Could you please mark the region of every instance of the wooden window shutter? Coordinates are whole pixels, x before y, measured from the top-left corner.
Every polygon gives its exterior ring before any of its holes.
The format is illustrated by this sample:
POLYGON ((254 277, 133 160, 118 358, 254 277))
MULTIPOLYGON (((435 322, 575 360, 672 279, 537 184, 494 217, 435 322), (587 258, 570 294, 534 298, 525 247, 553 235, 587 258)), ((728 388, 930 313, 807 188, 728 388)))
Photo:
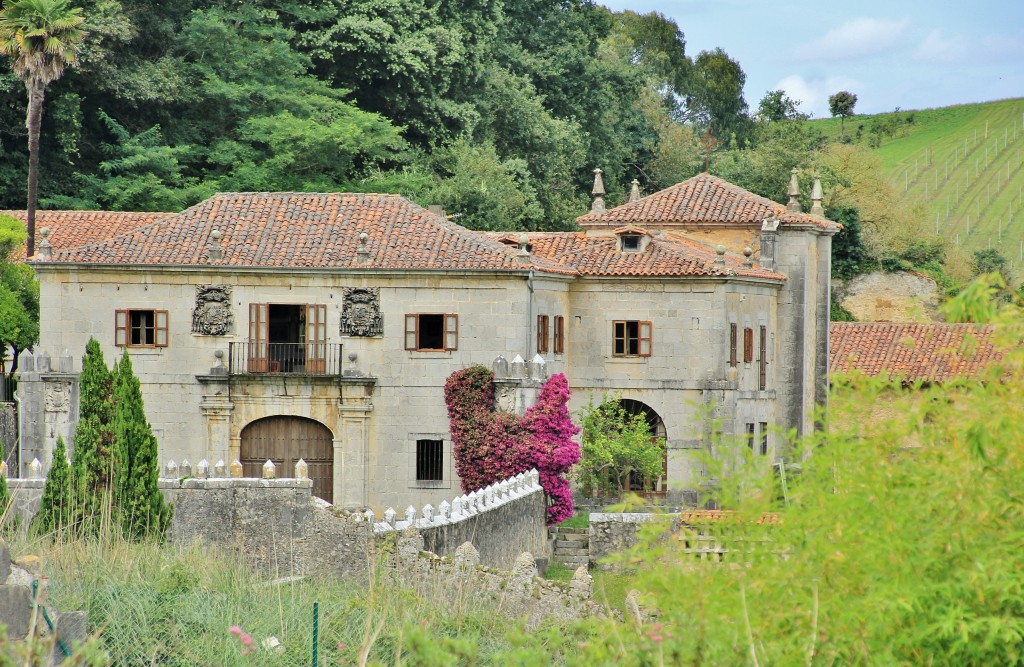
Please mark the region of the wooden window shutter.
POLYGON ((412 314, 413 315, 407 314, 405 317, 405 350, 416 350, 418 346, 417 343, 417 337, 418 315, 412 314))
POLYGON ((156 347, 166 347, 168 344, 168 310, 156 310, 154 313, 155 320, 154 335, 154 343, 156 347))
POLYGON ((307 304, 306 309, 306 372, 323 373, 326 369, 326 304, 307 304))
POLYGON ((766 390, 767 344, 767 339, 766 326, 763 325, 759 327, 759 390, 766 390))
POLYGON ((639 343, 638 352, 639 356, 651 356, 652 352, 652 323, 649 321, 639 322, 639 343))
POLYGON ((115 346, 122 347, 126 346, 128 342, 128 310, 115 310, 115 346))
POLYGON ((444 333, 444 350, 457 350, 458 344, 458 316, 455 314, 445 314, 444 323, 445 328, 444 333))
POLYGON ((554 322, 554 354, 560 354, 564 353, 564 316, 556 316, 554 322))
POLYGON ((548 352, 548 337, 549 315, 538 315, 537 324, 537 353, 544 354, 548 352))
POLYGON ((736 323, 730 323, 730 340, 729 363, 730 367, 736 367, 738 363, 737 356, 737 345, 738 331, 736 323))
POLYGON ((753 360, 753 351, 754 347, 753 336, 753 329, 748 327, 749 328, 744 328, 744 344, 743 359, 744 363, 751 363, 753 360))
POLYGON ((248 357, 248 372, 265 372, 269 369, 268 360, 268 321, 269 305, 264 303, 251 303, 249 311, 249 334, 248 357))

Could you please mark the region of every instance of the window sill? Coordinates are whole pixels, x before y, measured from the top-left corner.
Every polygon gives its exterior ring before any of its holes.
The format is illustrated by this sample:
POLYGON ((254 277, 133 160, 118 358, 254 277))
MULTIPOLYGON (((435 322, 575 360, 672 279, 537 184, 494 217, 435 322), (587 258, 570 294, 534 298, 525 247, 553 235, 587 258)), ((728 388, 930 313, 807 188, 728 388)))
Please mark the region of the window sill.
POLYGON ((434 480, 430 481, 422 480, 415 480, 410 482, 408 488, 425 489, 451 489, 451 480, 434 480))

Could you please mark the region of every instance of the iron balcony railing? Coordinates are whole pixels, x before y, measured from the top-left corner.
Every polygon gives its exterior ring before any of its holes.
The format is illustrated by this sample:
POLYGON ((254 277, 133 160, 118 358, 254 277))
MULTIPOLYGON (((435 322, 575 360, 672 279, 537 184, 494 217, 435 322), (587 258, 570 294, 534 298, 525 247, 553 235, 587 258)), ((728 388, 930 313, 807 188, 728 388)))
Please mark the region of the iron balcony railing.
POLYGON ((322 375, 340 375, 342 370, 342 345, 322 342, 308 343, 271 343, 256 341, 229 343, 229 374, 283 374, 322 375))

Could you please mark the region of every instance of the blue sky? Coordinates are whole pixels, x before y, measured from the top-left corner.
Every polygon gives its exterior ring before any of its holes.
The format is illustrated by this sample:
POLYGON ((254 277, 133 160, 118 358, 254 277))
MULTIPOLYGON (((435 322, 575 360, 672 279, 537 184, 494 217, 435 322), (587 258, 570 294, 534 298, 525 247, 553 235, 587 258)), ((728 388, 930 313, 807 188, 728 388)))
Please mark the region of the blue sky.
POLYGON ((816 117, 828 117, 828 95, 846 89, 859 96, 855 112, 866 113, 925 108, 1024 96, 1024 0, 866 0, 842 3, 819 0, 597 0, 615 11, 660 12, 675 20, 685 35, 687 55, 694 57, 701 51, 721 47, 740 64, 746 74, 745 99, 753 111, 768 90, 783 88, 791 98, 802 101, 801 110, 816 117))

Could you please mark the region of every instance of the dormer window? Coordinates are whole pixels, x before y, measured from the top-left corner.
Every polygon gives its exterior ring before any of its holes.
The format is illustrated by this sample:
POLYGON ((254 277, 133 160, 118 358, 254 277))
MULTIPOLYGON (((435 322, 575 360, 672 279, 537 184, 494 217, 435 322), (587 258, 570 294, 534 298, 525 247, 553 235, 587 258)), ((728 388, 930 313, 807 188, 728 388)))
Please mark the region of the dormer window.
POLYGON ((618 238, 618 247, 621 252, 640 252, 645 249, 646 243, 651 235, 644 229, 632 225, 628 225, 612 231, 618 238))
POLYGON ((641 239, 640 235, 634 234, 624 234, 620 237, 621 245, 621 250, 624 252, 637 252, 641 250, 641 239))

